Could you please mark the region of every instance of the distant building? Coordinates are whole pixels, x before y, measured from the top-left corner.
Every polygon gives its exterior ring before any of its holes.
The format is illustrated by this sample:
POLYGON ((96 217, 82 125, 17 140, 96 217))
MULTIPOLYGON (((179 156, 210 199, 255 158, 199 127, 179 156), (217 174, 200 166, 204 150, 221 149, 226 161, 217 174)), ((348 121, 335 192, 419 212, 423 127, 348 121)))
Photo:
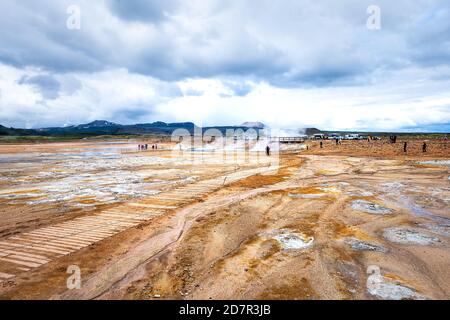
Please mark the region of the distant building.
POLYGON ((345 134, 345 139, 348 140, 358 140, 360 139, 360 135, 358 134, 347 134, 346 136, 345 134))

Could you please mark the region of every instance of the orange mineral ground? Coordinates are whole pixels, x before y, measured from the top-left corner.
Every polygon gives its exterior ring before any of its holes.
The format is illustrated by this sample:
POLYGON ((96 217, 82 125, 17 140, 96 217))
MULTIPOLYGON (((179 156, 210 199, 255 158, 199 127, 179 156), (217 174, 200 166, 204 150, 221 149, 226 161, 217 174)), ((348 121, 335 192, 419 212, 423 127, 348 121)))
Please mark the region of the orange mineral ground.
POLYGON ((0 299, 450 299, 450 143, 440 140, 429 140, 427 154, 420 149, 422 141, 411 140, 406 155, 399 140, 394 146, 386 141, 345 141, 337 147, 333 141, 325 141, 322 149, 316 141, 305 142, 308 148, 289 148, 268 158, 262 151, 250 155, 239 149, 225 160, 223 151, 187 151, 162 143, 157 150, 137 151, 139 141, 123 140, 0 145, 0 299), (74 267, 81 271, 80 289, 71 289, 66 285, 74 267))

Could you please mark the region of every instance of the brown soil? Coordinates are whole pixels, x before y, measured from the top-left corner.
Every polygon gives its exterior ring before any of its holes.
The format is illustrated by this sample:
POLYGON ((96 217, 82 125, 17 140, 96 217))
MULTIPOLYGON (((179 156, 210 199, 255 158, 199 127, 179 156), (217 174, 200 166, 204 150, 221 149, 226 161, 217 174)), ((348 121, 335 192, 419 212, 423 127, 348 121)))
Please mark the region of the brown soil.
MULTIPOLYGON (((309 150, 296 154, 282 154, 278 171, 256 174, 207 192, 201 199, 187 202, 157 218, 128 229, 94 244, 0 283, 0 298, 5 299, 378 299, 367 291, 367 267, 377 265, 384 277, 408 287, 428 299, 450 299, 450 293, 450 240, 449 235, 423 226, 445 227, 449 223, 450 173, 447 167, 416 164, 420 159, 449 159, 448 142, 429 141, 427 155, 421 153, 421 141, 410 140, 408 154, 404 156, 402 140, 393 146, 385 141, 350 141, 336 147, 334 141, 326 141, 322 150, 316 141, 309 143, 309 150), (403 244, 390 241, 382 234, 391 227, 409 227, 440 240, 434 245, 403 244), (311 245, 303 248, 288 248, 274 236, 282 231, 315 238, 311 245), (393 210, 392 214, 380 215, 356 210, 351 206, 354 200, 365 200, 393 210), (65 272, 70 265, 80 266, 82 273, 81 290, 68 290, 65 284, 69 275, 65 272), (356 250, 348 244, 347 239, 355 239, 383 247, 385 251, 356 250)), ((12 204, 7 200, 0 200, 0 241, 20 233, 95 213, 122 204, 97 202, 94 208, 75 209, 66 203, 36 205, 12 204)), ((158 180, 158 175, 169 181, 168 172, 176 167, 180 174, 188 175, 195 171, 196 181, 224 176, 236 170, 235 166, 177 164, 176 166, 159 164, 136 168, 156 175, 143 177, 149 181, 158 180)), ((62 144, 25 146, 0 146, 0 155, 24 151, 57 153, 62 144)), ((99 145, 77 143, 64 143, 64 148, 79 148, 91 150, 99 145)), ((0 191, 16 188, 3 180, 0 191)), ((158 151, 147 156, 169 157, 165 151, 158 151)), ((166 200, 152 203, 167 204, 166 200)), ((177 180, 177 174, 169 179, 177 180)))

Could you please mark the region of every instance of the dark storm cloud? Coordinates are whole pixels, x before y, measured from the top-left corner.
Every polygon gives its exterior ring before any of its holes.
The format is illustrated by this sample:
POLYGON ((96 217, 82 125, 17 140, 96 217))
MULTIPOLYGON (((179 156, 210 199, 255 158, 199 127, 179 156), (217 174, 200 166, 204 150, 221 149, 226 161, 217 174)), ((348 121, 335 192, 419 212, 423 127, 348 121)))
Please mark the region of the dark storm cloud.
POLYGON ((407 55, 410 62, 425 66, 431 66, 448 65, 450 61, 450 6, 446 5, 440 6, 436 4, 423 8, 422 13, 415 21, 415 25, 412 25, 410 30, 405 30, 404 36, 410 48, 407 55))
POLYGON ((56 99, 59 95, 59 93, 61 86, 60 82, 56 80, 56 79, 49 75, 39 75, 30 77, 25 76, 18 80, 19 84, 26 84, 31 85, 38 90, 41 94, 43 98, 48 99, 56 99))
MULTIPOLYGON (((1 0, 0 5, 0 69, 9 75, 0 74, 0 120, 33 117, 44 123, 71 122, 75 119, 112 117, 114 121, 143 119, 152 115, 155 109, 161 111, 167 102, 169 110, 187 95, 193 101, 215 96, 238 99, 227 99, 227 104, 250 100, 269 87, 276 87, 280 95, 305 90, 355 90, 356 98, 362 91, 381 86, 357 103, 361 108, 381 106, 380 99, 385 104, 405 101, 414 96, 417 100, 430 101, 429 97, 435 97, 437 104, 445 103, 436 98, 446 94, 450 75, 450 8, 447 0, 376 0, 325 0, 321 1, 301 0, 198 0, 192 1, 170 0, 19 0, 1 0), (367 7, 374 4, 381 8, 381 30, 366 29, 367 7), (67 29, 68 6, 77 5, 81 11, 81 30, 67 29), (197 80, 212 80, 220 89, 200 85, 185 89, 181 84, 197 80), (73 105, 81 106, 85 112, 74 112, 73 105), (32 94, 31 89, 41 94, 42 98, 32 94), (383 99, 377 97, 378 91, 384 92, 383 99), (20 110, 29 110, 36 110, 26 115, 20 110), (401 93, 393 97, 393 92, 400 89, 401 93)), ((438 119, 449 114, 446 109, 426 116, 431 119, 429 125, 447 120, 438 119)), ((222 121, 223 115, 208 110, 207 114, 222 121)), ((358 125, 372 125, 372 121, 362 117, 358 125)), ((380 118, 381 126, 398 121, 380 118)), ((417 106, 417 119, 423 118, 417 106)))
POLYGON ((232 91, 233 95, 234 96, 238 96, 242 97, 247 95, 252 91, 253 87, 252 85, 244 81, 223 81, 223 85, 230 89, 232 91))
POLYGON ((90 72, 115 68, 122 68, 168 81, 174 81, 186 78, 231 76, 246 77, 288 87, 351 84, 352 79, 359 79, 380 67, 398 68, 406 65, 423 64, 431 67, 447 63, 450 57, 449 33, 450 29, 450 12, 444 1, 420 0, 412 4, 405 0, 396 2, 378 1, 382 11, 382 29, 378 31, 367 30, 365 24, 367 17, 366 9, 370 1, 345 0, 339 7, 335 2, 285 1, 276 5, 269 1, 237 1, 219 5, 214 1, 196 2, 199 8, 174 0, 109 0, 105 2, 75 1, 21 1, 3 0, 0 5, 0 62, 20 67, 30 66, 58 72, 90 72), (67 7, 73 4, 80 6, 82 14, 82 29, 75 31, 66 29, 67 7))
POLYGON ((331 67, 300 73, 287 79, 283 79, 277 83, 279 86, 290 87, 302 86, 307 87, 315 86, 319 87, 334 86, 345 86, 350 85, 363 84, 369 81, 365 78, 361 76, 365 74, 363 66, 359 68, 355 67, 344 68, 342 67, 331 68, 331 67))
POLYGON ((122 124, 133 124, 139 122, 143 117, 147 117, 147 120, 150 115, 151 115, 152 107, 148 106, 142 106, 136 107, 124 106, 123 109, 117 111, 113 113, 109 118, 122 124))
POLYGON ((178 1, 174 0, 107 0, 107 3, 113 13, 122 19, 134 21, 139 21, 149 23, 158 22, 162 20, 175 8, 178 1))
POLYGON ((59 1, 43 0, 38 2, 26 0, 22 1, 2 0, 0 4, 0 41, 2 45, 0 49, 0 62, 19 67, 36 67, 57 72, 84 71, 92 71, 102 69, 108 62, 111 48, 109 43, 107 52, 100 39, 96 39, 95 34, 88 32, 76 32, 66 27, 66 21, 69 16, 66 11, 69 6, 78 2, 76 1, 63 0, 59 1))

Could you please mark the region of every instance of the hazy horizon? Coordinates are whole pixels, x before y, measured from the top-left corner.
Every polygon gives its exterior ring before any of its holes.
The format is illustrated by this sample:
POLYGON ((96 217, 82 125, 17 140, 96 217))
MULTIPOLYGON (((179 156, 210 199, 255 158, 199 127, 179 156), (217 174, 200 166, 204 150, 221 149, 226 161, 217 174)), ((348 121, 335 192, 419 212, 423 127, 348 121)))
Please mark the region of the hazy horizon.
MULTIPOLYGON (((263 123, 259 121, 248 121, 252 123, 258 122, 262 123, 265 127, 271 130, 282 130, 287 132, 291 132, 291 134, 286 134, 282 136, 293 136, 292 131, 301 131, 302 129, 315 128, 324 131, 329 132, 333 131, 338 132, 358 132, 362 133, 366 132, 395 133, 433 133, 450 134, 450 126, 440 126, 434 131, 430 129, 426 130, 419 128, 410 129, 406 128, 398 130, 377 131, 375 130, 363 130, 341 129, 337 130, 326 128, 319 128, 308 126, 293 128, 295 127, 278 127, 268 126, 263 123)), ((115 122, 104 119, 97 119, 88 123, 69 124, 46 127, 23 128, 15 127, 12 128, 19 129, 35 129, 35 130, 55 127, 65 127, 83 125, 88 124, 95 121, 105 121, 124 126, 131 125, 146 124, 150 124, 156 122, 162 122, 158 120, 156 121, 133 123, 123 123, 115 122)), ((164 122, 168 124, 179 123, 194 123, 194 125, 200 128, 203 127, 236 127, 243 126, 245 123, 235 124, 212 124, 201 126, 194 122, 190 121, 184 121, 180 122, 164 122)))

